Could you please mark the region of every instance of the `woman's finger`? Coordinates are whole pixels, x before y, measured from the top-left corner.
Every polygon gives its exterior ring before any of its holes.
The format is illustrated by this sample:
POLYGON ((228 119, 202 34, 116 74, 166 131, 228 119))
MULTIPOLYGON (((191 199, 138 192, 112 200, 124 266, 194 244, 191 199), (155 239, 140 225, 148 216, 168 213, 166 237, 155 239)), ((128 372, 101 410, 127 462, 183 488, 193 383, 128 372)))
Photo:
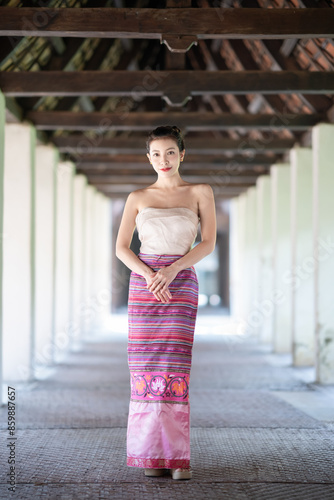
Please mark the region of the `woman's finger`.
POLYGON ((149 289, 151 292, 160 290, 164 285, 164 283, 160 282, 156 284, 152 284, 149 288, 149 289))
POLYGON ((164 303, 169 302, 170 298, 168 294, 164 293, 163 294, 160 290, 159 292, 155 292, 154 295, 158 300, 164 303))

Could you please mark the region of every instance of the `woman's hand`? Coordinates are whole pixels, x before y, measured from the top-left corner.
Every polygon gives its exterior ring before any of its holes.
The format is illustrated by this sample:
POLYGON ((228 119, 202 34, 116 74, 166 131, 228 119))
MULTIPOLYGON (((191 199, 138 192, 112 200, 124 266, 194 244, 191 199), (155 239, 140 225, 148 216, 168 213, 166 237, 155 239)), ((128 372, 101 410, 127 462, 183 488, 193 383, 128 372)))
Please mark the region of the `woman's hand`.
POLYGON ((157 273, 152 270, 152 273, 145 274, 144 276, 147 284, 147 288, 151 291, 157 300, 163 303, 167 303, 172 297, 170 292, 169 289, 163 291, 160 289, 155 291, 151 290, 150 289, 152 285, 153 280, 155 277, 157 273))
MULTIPOLYGON (((163 292, 159 290, 152 292, 156 299, 164 303, 168 302, 171 297, 171 295, 168 289, 166 289, 168 290, 163 292)), ((145 279, 147 284, 147 288, 150 288, 153 279, 157 273, 153 271, 153 270, 149 268, 149 270, 142 275, 145 279)))
POLYGON ((177 272, 172 266, 167 266, 160 269, 156 272, 148 277, 147 282, 147 287, 158 299, 162 298, 162 302, 169 302, 172 296, 168 288, 169 284, 176 278, 177 272))

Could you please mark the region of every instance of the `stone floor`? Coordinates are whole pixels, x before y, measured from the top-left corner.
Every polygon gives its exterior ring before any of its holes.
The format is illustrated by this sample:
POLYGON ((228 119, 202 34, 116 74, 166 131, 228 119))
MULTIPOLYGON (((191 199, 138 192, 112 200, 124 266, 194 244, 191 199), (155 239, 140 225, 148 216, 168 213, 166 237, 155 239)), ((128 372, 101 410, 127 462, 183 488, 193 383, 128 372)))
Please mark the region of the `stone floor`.
POLYGON ((270 346, 264 346, 251 339, 236 335, 227 318, 199 317, 194 346, 190 393, 192 434, 191 439, 193 479, 189 481, 173 481, 170 476, 145 478, 141 469, 129 468, 125 465, 126 428, 129 396, 129 377, 127 365, 124 317, 114 318, 114 332, 96 334, 80 351, 69 354, 48 376, 27 385, 17 385, 16 466, 16 492, 8 492, 7 407, 0 408, 0 421, 2 434, 0 464, 0 499, 58 499, 62 500, 129 499, 160 499, 291 500, 334 500, 334 387, 321 387, 312 382, 314 374, 311 369, 292 368, 290 356, 271 353, 270 346))

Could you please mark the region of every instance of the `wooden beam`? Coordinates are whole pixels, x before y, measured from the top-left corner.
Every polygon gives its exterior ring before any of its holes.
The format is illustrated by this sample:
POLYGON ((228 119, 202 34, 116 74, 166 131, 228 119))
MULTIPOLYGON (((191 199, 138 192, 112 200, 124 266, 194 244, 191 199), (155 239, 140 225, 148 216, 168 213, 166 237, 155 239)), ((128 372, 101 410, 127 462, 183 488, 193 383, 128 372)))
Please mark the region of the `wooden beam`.
MULTIPOLYGON (((181 168, 182 172, 196 171, 201 172, 211 169, 218 170, 223 170, 234 172, 246 172, 252 169, 262 173, 266 172, 270 167, 280 159, 276 156, 268 158, 262 155, 251 157, 236 155, 232 157, 216 156, 213 161, 209 155, 201 156, 187 154, 181 168)), ((97 155, 88 159, 86 157, 80 158, 77 162, 74 156, 73 160, 82 171, 91 170, 96 172, 100 171, 105 172, 139 172, 147 169, 151 170, 152 168, 147 161, 143 161, 143 156, 137 156, 133 155, 134 160, 125 161, 121 159, 131 155, 119 155, 115 156, 101 155, 97 155)))
POLYGON ((172 8, 168 9, 142 8, 88 8, 80 9, 68 8, 20 7, 22 8, 1 7, 0 36, 43 36, 117 38, 141 38, 164 39, 164 35, 187 36, 195 36, 199 39, 232 38, 290 38, 334 37, 334 10, 330 8, 326 9, 311 8, 303 9, 292 9, 212 8, 172 8))
MULTIPOLYGON (((232 178, 244 179, 255 178, 260 175, 269 174, 269 168, 262 167, 262 171, 259 171, 250 169, 241 171, 237 170, 213 168, 208 166, 201 169, 186 168, 182 164, 182 170, 181 174, 186 180, 190 177, 199 179, 200 178, 206 178, 210 176, 211 179, 220 178, 228 176, 232 178)), ((116 178, 120 180, 123 179, 123 183, 128 181, 126 179, 136 177, 140 182, 143 178, 152 176, 152 169, 146 168, 141 169, 137 168, 127 169, 107 169, 103 170, 92 168, 87 169, 77 166, 77 173, 82 173, 88 177, 101 176, 101 178, 116 178)))
POLYGON ((38 130, 87 130, 94 129, 130 131, 149 131, 160 125, 172 125, 176 123, 183 131, 195 131, 228 130, 232 128, 237 128, 269 130, 280 130, 286 128, 292 130, 306 130, 321 121, 327 121, 325 115, 299 114, 276 115, 272 114, 258 114, 206 113, 190 112, 186 113, 174 112, 167 113, 161 112, 108 113, 98 112, 85 112, 29 111, 24 117, 32 122, 38 130))
MULTIPOLYGON (((254 185, 258 176, 255 175, 244 177, 222 174, 213 173, 210 175, 200 176, 196 175, 192 176, 186 175, 183 176, 186 181, 193 183, 207 183, 219 187, 240 185, 244 186, 249 185, 254 185)), ((90 184, 110 184, 114 185, 127 183, 136 184, 139 186, 146 186, 156 181, 157 177, 156 175, 139 176, 138 175, 130 176, 108 175, 99 174, 87 176, 87 177, 90 184)))
POLYGON ((95 71, 64 72, 60 71, 24 72, 0 72, 0 88, 5 95, 16 97, 35 96, 54 96, 77 95, 100 96, 104 95, 129 96, 135 99, 144 96, 160 96, 178 105, 191 95, 202 95, 245 94, 249 93, 262 94, 291 94, 295 93, 322 94, 334 94, 334 72, 283 71, 279 72, 263 71, 183 71, 157 71, 146 70, 142 71, 117 71, 111 72, 99 71, 98 76, 95 71))
MULTIPOLYGON (((52 138, 53 143, 57 146, 60 152, 67 152, 80 158, 93 153, 116 154, 146 154, 146 148, 145 146, 146 138, 132 139, 112 138, 114 139, 104 139, 101 135, 94 138, 89 138, 83 135, 76 134, 69 136, 57 136, 52 138)), ((211 155, 214 154, 221 154, 228 151, 243 154, 247 153, 262 154, 263 152, 284 153, 287 149, 291 149, 294 145, 294 141, 289 139, 277 139, 271 137, 262 142, 246 138, 238 140, 224 139, 193 139, 189 138, 187 141, 187 152, 195 154, 211 155)))

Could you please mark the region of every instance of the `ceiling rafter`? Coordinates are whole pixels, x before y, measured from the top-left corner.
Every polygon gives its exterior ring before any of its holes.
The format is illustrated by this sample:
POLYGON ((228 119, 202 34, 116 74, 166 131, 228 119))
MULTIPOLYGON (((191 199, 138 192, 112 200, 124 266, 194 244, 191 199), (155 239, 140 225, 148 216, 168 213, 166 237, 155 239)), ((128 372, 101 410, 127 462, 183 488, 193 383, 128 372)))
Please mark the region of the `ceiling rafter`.
MULTIPOLYGON (((185 161, 182 166, 182 170, 199 170, 211 168, 219 169, 223 168, 227 170, 236 170, 236 164, 238 171, 248 171, 252 167, 257 167, 262 172, 272 165, 280 156, 271 154, 246 155, 236 154, 232 156, 222 155, 197 155, 186 152, 185 161)), ((80 159, 80 167, 83 169, 88 168, 93 169, 114 169, 119 170, 120 166, 122 169, 142 169, 150 165, 142 155, 126 154, 113 155, 101 154, 88 154, 80 159)))
POLYGON ((283 127, 293 130, 305 130, 321 121, 326 121, 326 115, 306 114, 301 115, 289 114, 279 116, 270 114, 247 114, 241 113, 237 114, 227 113, 204 113, 190 112, 186 113, 180 112, 136 112, 128 113, 125 120, 124 113, 81 112, 33 111, 26 113, 25 118, 32 121, 38 130, 86 130, 99 129, 102 123, 109 129, 141 131, 146 131, 158 126, 163 122, 167 124, 177 123, 185 131, 226 130, 238 128, 270 130, 279 130, 283 127))
MULTIPOLYGON (((102 175, 95 173, 88 176, 90 183, 94 185, 102 183, 115 185, 122 184, 126 181, 131 182, 136 182, 136 173, 132 176, 127 176, 120 174, 113 175, 107 174, 102 175)), ((231 176, 227 184, 232 187, 241 185, 243 186, 247 185, 250 186, 255 184, 259 175, 253 173, 253 175, 247 176, 235 175, 237 176, 231 176)), ((215 173, 214 172, 200 176, 197 175, 187 176, 189 182, 195 183, 199 183, 203 182, 208 183, 213 183, 215 178, 215 173)), ((141 177, 139 182, 145 186, 152 183, 156 180, 156 176, 153 174, 141 177)), ((220 177, 221 184, 225 183, 224 182, 223 176, 220 177)))
MULTIPOLYGON (((95 152, 110 154, 126 154, 130 151, 137 154, 146 154, 145 147, 146 137, 135 138, 131 138, 123 140, 119 138, 113 139, 105 139, 101 136, 99 141, 90 141, 89 138, 82 134, 74 134, 67 136, 54 137, 53 141, 60 151, 64 152, 68 152, 76 156, 85 156, 88 148, 90 153, 95 152)), ((294 146, 294 141, 290 139, 274 139, 265 143, 258 142, 243 138, 239 140, 233 140, 224 138, 217 141, 214 139, 194 139, 190 137, 187 140, 187 152, 195 154, 221 154, 227 151, 240 153, 250 153, 259 154, 265 152, 282 153, 294 146)))
POLYGON ((13 96, 80 95, 129 95, 134 97, 147 96, 168 96, 182 92, 182 96, 195 95, 223 95, 227 93, 240 94, 254 93, 259 94, 273 94, 280 93, 287 94, 304 93, 317 94, 321 93, 334 94, 334 73, 330 72, 280 71, 281 72, 257 71, 234 72, 230 71, 155 71, 131 71, 131 79, 128 78, 129 72, 125 71, 110 72, 100 71, 97 79, 95 71, 63 72, 59 71, 39 72, 0 72, 0 87, 5 95, 13 96))
MULTIPOLYGON (((12 48, 7 43, 0 46, 0 56, 11 57, 22 47, 21 54, 29 39, 35 43, 33 58, 21 59, 19 68, 0 72, 0 88, 7 91, 6 100, 13 110, 18 102, 25 111, 16 115, 34 123, 39 135, 43 134, 58 147, 62 159, 68 159, 76 163, 76 171, 87 176, 89 182, 110 197, 125 197, 129 191, 155 180, 150 166, 146 161, 145 132, 159 125, 176 124, 185 132, 187 155, 181 168, 186 180, 211 183, 218 198, 230 198, 238 195, 255 183, 258 175, 268 174, 271 166, 286 157, 293 145, 306 145, 312 126, 321 121, 333 121, 334 23, 329 21, 334 11, 332 2, 309 0, 278 0, 267 3, 263 0, 232 1, 223 3, 212 0, 181 0, 120 2, 116 5, 132 5, 131 9, 109 8, 111 2, 84 0, 78 8, 62 8, 51 18, 56 11, 39 7, 29 8, 29 2, 20 3, 11 13, 13 23, 17 26, 23 19, 24 9, 49 15, 50 23, 28 30, 29 17, 25 19, 26 38, 11 32, 12 48), (103 50, 115 45, 117 39, 119 57, 108 63, 110 52, 103 50), (329 23, 320 26, 319 19, 325 17, 329 23), (86 41, 80 37, 80 25, 84 30, 86 41), (164 39, 171 49, 181 49, 181 53, 169 51, 164 39), (67 37, 59 39, 65 26, 67 37), (19 73, 21 84, 16 81, 19 73)), ((6 11, 1 6, 0 29, 6 11)), ((6 23, 6 28, 12 30, 14 26, 6 23)))
POLYGON ((60 36, 110 38, 154 38, 163 41, 165 35, 174 35, 176 39, 185 36, 194 36, 198 39, 211 38, 289 38, 334 37, 334 11, 327 9, 310 8, 304 9, 260 9, 256 10, 251 8, 234 9, 218 8, 202 8, 200 17, 197 9, 190 8, 138 9, 113 8, 109 9, 99 8, 72 9, 34 8, 19 8, 1 7, 2 15, 0 19, 0 35, 5 36, 60 36), (46 21, 37 23, 35 14, 43 15, 46 21))

